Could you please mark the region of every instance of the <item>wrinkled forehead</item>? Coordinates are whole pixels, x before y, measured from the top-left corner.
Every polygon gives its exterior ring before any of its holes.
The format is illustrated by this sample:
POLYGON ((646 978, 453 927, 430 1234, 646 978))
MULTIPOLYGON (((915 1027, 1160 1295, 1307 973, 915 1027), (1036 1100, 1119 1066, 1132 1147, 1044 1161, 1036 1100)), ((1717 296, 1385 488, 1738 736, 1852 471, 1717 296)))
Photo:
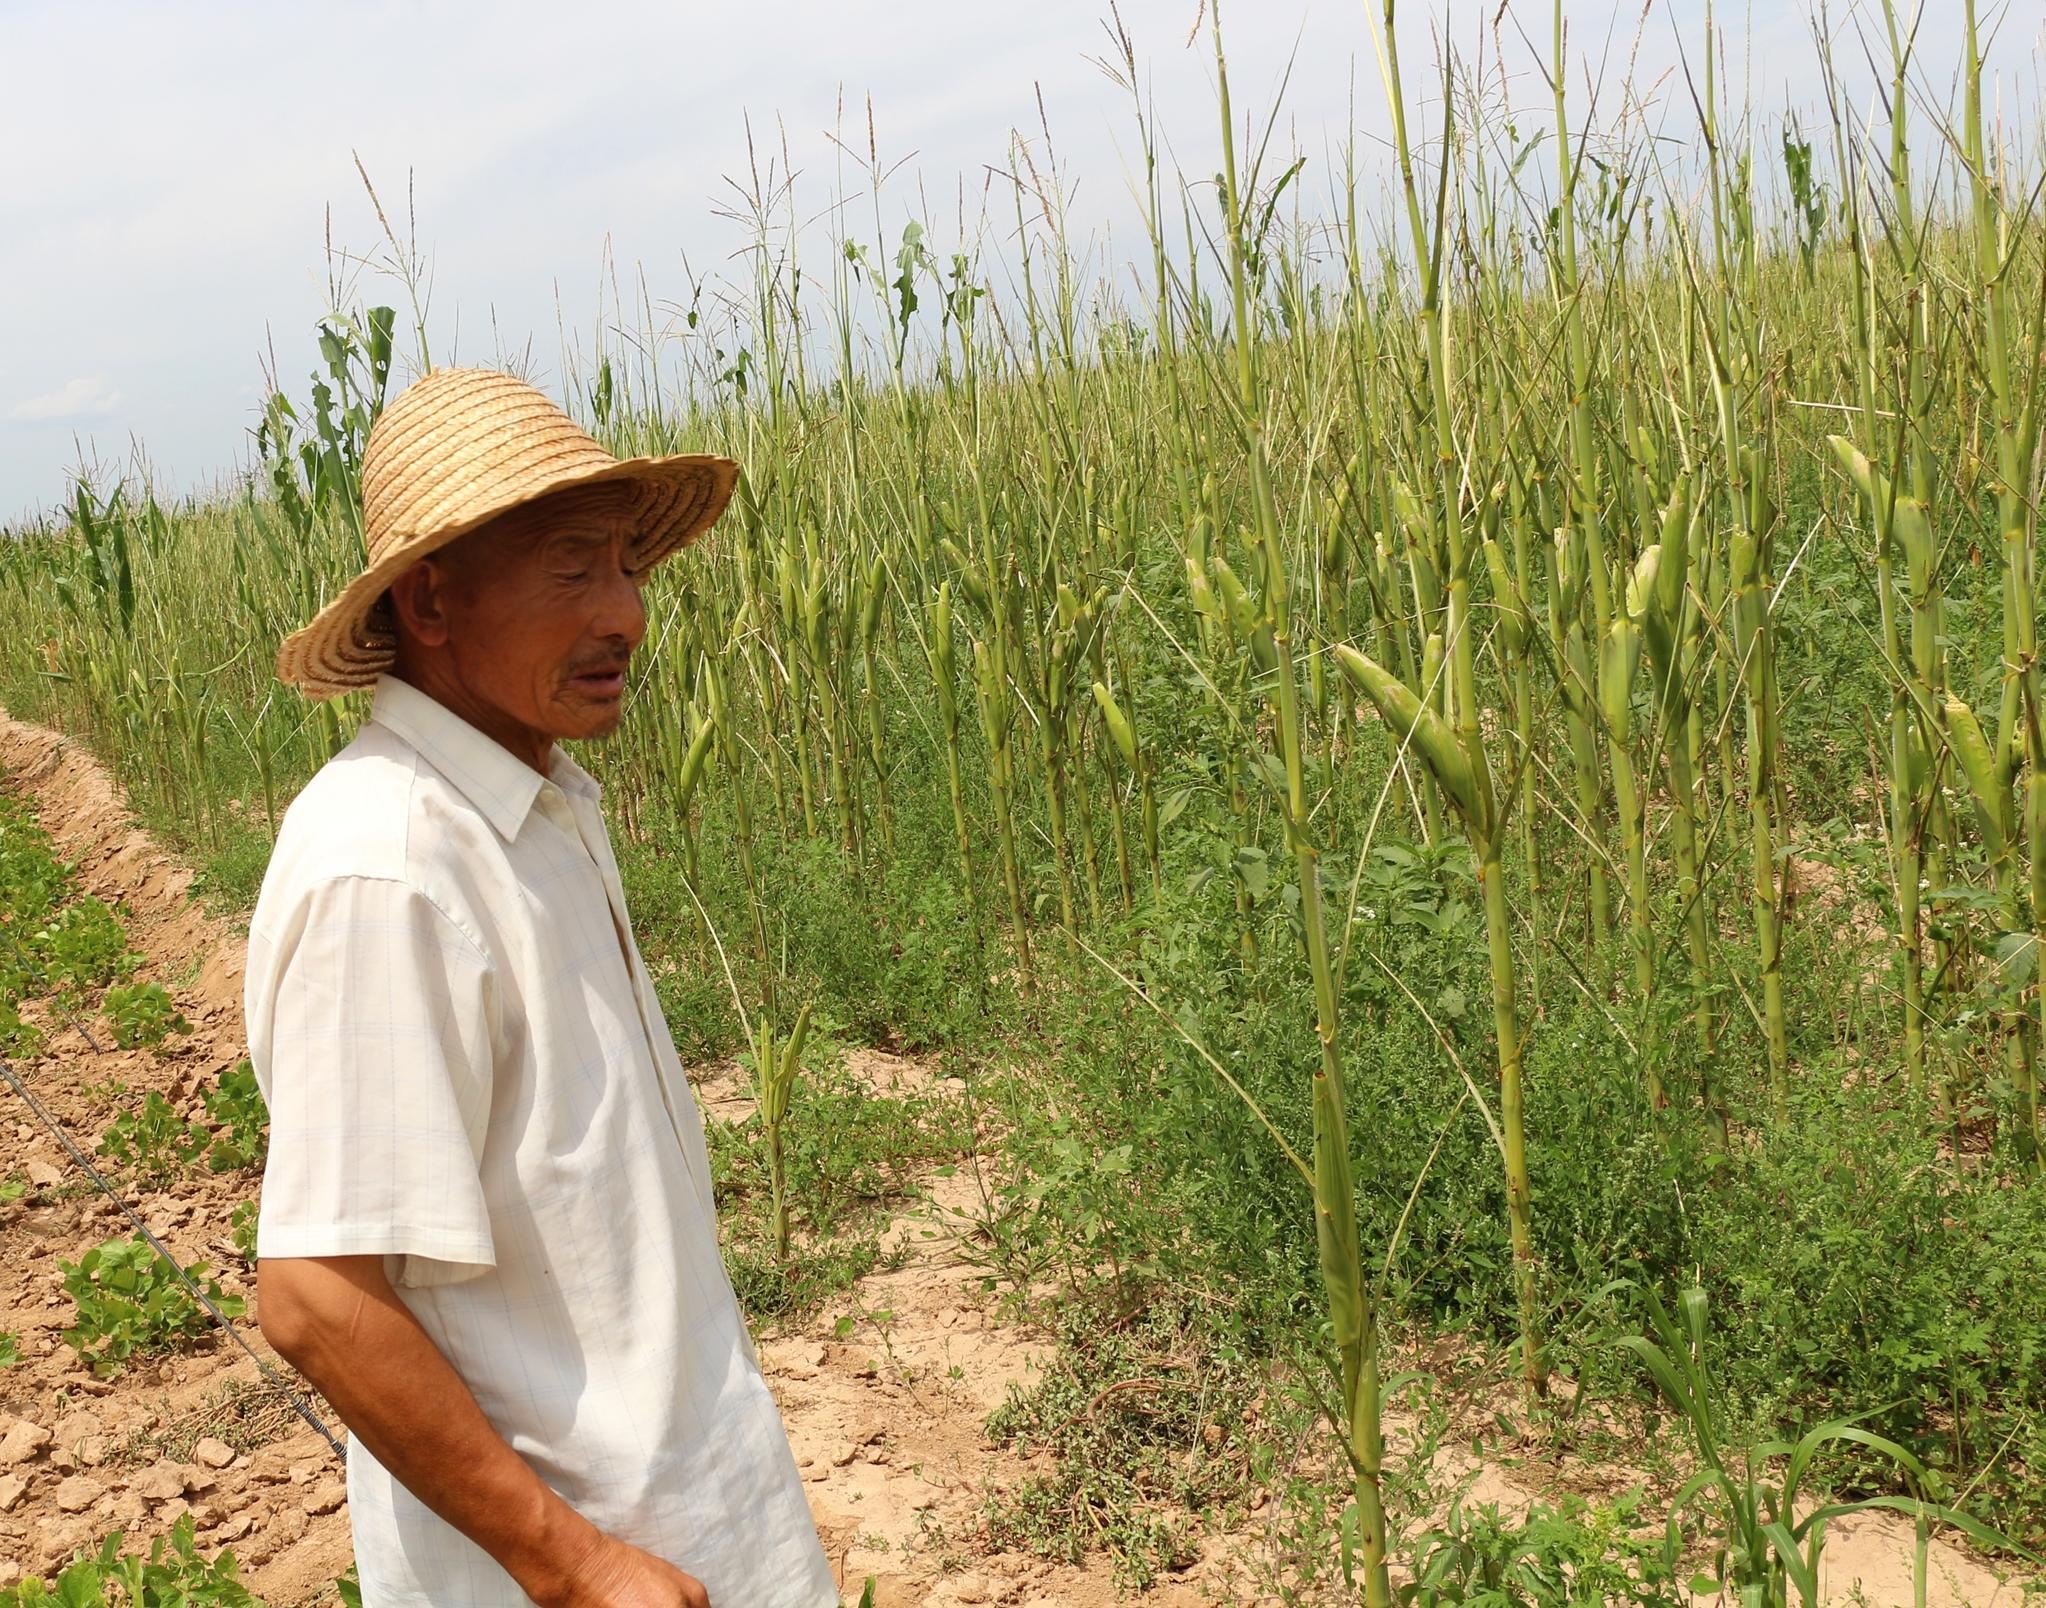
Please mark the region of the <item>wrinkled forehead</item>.
POLYGON ((637 491, 629 483, 612 482, 554 492, 496 518, 472 534, 506 550, 530 549, 560 540, 608 542, 620 536, 631 537, 636 534, 637 491))

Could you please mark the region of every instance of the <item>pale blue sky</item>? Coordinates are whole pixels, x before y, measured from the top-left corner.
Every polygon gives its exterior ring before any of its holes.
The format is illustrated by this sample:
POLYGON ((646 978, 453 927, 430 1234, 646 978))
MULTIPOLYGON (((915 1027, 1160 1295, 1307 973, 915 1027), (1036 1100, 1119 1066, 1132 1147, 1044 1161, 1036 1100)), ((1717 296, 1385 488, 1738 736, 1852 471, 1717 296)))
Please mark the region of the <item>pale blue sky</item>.
MULTIPOLYGON (((350 154, 358 150, 388 203, 402 208, 408 168, 416 184, 420 244, 433 260, 435 350, 477 362, 528 343, 542 375, 559 375, 556 299, 573 335, 596 316, 605 239, 623 267, 642 264, 656 297, 685 293, 684 253, 699 271, 718 268, 738 238, 715 208, 746 163, 745 114, 765 143, 780 118, 812 209, 832 194, 838 159, 828 138, 842 94, 857 127, 871 93, 884 160, 912 156, 884 198, 891 233, 925 192, 946 220, 962 173, 977 192, 983 164, 1002 164, 1012 128, 1036 138, 1040 86, 1079 234, 1131 239, 1128 102, 1089 60, 1103 50, 1106 0, 1034 0, 1016 7, 957 0, 759 0, 749 5, 592 0, 577 5, 398 0, 351 4, 0 1, 0 151, 0 521, 59 502, 80 454, 118 471, 139 442, 168 490, 199 487, 243 461, 272 341, 289 390, 303 394, 314 323, 326 306, 325 211, 341 248, 367 251, 379 236, 350 154)), ((1224 14, 1238 108, 1266 106, 1297 40, 1286 126, 1310 159, 1309 194, 1326 194, 1326 154, 1345 140, 1354 74, 1358 130, 1368 150, 1386 125, 1365 0, 1232 0, 1224 14)), ((1166 137, 1191 173, 1216 166, 1211 56, 1185 43, 1198 0, 1123 0, 1166 137)), ((1721 6, 1738 72, 1746 49, 1761 103, 1816 105, 1818 80, 1805 5, 1721 6)), ((1637 77, 1649 83, 1674 61, 1680 33, 1695 51, 1703 0, 1647 0, 1590 0, 1565 0, 1580 56, 1615 38, 1615 80, 1641 26, 1637 77)), ((1498 0, 1408 1, 1402 32, 1412 79, 1427 72, 1432 10, 1461 45, 1474 44, 1498 0)), ((2030 98, 2040 29, 2038 0, 2022 0, 2005 24, 1995 58, 2030 98)), ((1920 47, 1943 93, 1959 50, 1959 0, 1928 0, 1920 47)), ((1510 16, 1545 41, 1550 0, 1511 0, 1510 16)), ((1523 76, 1518 98, 1539 102, 1540 81, 1523 76)))

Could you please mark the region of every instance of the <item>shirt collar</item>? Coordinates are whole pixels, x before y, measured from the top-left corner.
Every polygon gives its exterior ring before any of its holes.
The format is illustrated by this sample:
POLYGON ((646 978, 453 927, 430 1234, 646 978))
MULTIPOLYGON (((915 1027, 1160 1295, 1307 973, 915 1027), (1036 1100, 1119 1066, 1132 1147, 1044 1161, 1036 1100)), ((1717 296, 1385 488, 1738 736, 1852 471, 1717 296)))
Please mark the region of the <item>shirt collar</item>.
POLYGON ((557 744, 552 751, 550 762, 550 779, 566 793, 586 799, 594 804, 601 800, 602 788, 595 778, 575 761, 557 744))
POLYGON ((388 673, 377 680, 370 718, 404 740, 470 801, 506 841, 515 840, 541 789, 551 780, 564 791, 595 800, 601 793, 595 781, 557 746, 550 757, 550 776, 545 778, 492 739, 427 694, 388 673))

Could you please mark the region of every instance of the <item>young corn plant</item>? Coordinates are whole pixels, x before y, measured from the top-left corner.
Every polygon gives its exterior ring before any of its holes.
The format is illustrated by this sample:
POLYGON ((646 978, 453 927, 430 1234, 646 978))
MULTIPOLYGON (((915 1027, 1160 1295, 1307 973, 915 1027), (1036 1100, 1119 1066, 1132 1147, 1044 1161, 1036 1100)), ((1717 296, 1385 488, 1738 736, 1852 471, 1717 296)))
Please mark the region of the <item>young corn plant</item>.
POLYGON ((1224 554, 1214 550, 1214 520, 1204 512, 1193 523, 1182 565, 1190 602, 1195 612, 1203 657, 1200 679, 1209 696, 1211 712, 1221 727, 1219 764, 1225 780, 1238 954, 1248 963, 1256 959, 1255 895, 1244 868, 1253 846, 1251 794, 1244 780, 1249 770, 1248 689, 1254 673, 1271 671, 1275 663, 1267 632, 1261 630, 1256 604, 1224 554))
MULTIPOLYGON (((1536 738, 1535 718, 1536 626, 1528 600, 1528 516, 1524 507, 1517 507, 1512 522, 1513 553, 1510 557, 1498 535, 1488 536, 1482 544, 1497 620, 1505 677, 1510 687, 1514 741, 1517 753, 1532 754, 1536 738)), ((1516 802, 1520 825, 1521 856, 1525 872, 1528 925, 1536 934, 1544 931, 1544 861, 1536 840, 1536 774, 1533 765, 1521 765, 1521 792, 1516 802)), ((1540 945, 1531 951, 1528 973, 1530 1004, 1539 1010, 1541 997, 1540 945)))
POLYGON ((987 627, 985 636, 973 642, 973 663, 976 704, 987 749, 987 779, 997 826, 998 848, 1020 982, 1027 992, 1032 982, 1032 949, 1015 819, 1016 777, 1012 739, 1016 719, 1015 700, 1007 671, 1008 643, 1016 632, 1021 607, 1012 577, 1000 583, 1001 608, 996 607, 996 588, 963 561, 959 574, 968 597, 979 606, 987 627))
POLYGON ((945 752, 949 802, 954 825, 962 884, 972 902, 976 924, 979 918, 970 824, 964 798, 963 767, 961 748, 961 714, 957 693, 956 642, 950 580, 940 583, 932 613, 927 655, 938 705, 945 752))
POLYGON ((1755 400, 1765 395, 1761 383, 1762 301, 1749 155, 1730 150, 1721 129, 1717 84, 1718 32, 1708 2, 1701 121, 1710 194, 1716 295, 1706 300, 1703 275, 1688 277, 1710 383, 1727 526, 1725 610, 1731 621, 1732 654, 1745 716, 1745 801, 1749 827, 1750 896, 1773 1105, 1780 1116, 1786 1108, 1789 1052, 1782 972, 1785 915, 1778 812, 1779 702, 1773 561, 1779 513, 1772 496, 1774 434, 1755 400))
MULTIPOLYGON (((1920 902, 1927 835, 1934 830, 1934 760, 1945 749, 1943 676, 1937 665, 1936 537, 1922 502, 1901 490, 1846 436, 1834 435, 1828 442, 1865 504, 1874 529, 1885 655, 1894 685, 1889 724, 1890 837, 1899 910, 1899 933, 1903 978, 1903 1038, 1907 1074, 1921 1096, 1926 1088, 1924 1031, 1928 1016, 1924 977, 1924 936, 1920 902), (1907 659, 1893 601, 1894 554, 1903 556, 1912 614, 1911 651, 1907 659)), ((1985 776, 1991 800, 1995 795, 1995 778, 1985 776)))
POLYGON ((1699 1466, 1670 1500, 1669 1536, 1673 1550, 1682 1550, 1687 1517, 1696 1521, 1712 1548, 1712 1571, 1691 1581, 1693 1595, 1731 1594, 1746 1608, 1819 1608, 1820 1572, 1827 1527, 1836 1518, 1878 1510, 1904 1513, 1917 1523, 1919 1538, 1915 1599, 1923 1603, 1927 1584, 1924 1539, 1932 1523, 1949 1524, 1981 1546, 2030 1557, 2027 1551, 1951 1506, 1928 1499, 1942 1482, 1905 1448, 1844 1418, 1821 1423, 1794 1440, 1769 1437, 1729 1453, 1708 1360, 1708 1298, 1694 1285, 1679 1296, 1677 1317, 1672 1318, 1653 1291, 1648 1292, 1652 1335, 1623 1335, 1617 1343, 1640 1361, 1687 1431, 1699 1466), (1829 1502, 1814 1487, 1815 1465, 1826 1451, 1844 1446, 1874 1453, 1895 1467, 1914 1493, 1829 1502))
POLYGON ((1946 749, 1940 723, 1946 692, 1942 547, 1933 522, 1932 402, 1928 379, 1937 295, 1926 281, 1909 135, 1911 39, 1890 0, 1885 0, 1884 15, 1892 61, 1887 148, 1864 162, 1826 59, 1835 131, 1836 164, 1845 190, 1843 213, 1853 268, 1852 338, 1861 446, 1850 435, 1831 435, 1829 444, 1864 502, 1871 523, 1883 660, 1892 688, 1888 728, 1889 844, 1898 915, 1897 939, 1902 973, 1902 1034, 1908 1079, 1921 1100, 1929 1094, 1925 1030, 1933 1020, 1926 990, 1923 890, 1946 884, 1950 823, 1935 765, 1946 749), (1888 196, 1877 192, 1862 173, 1888 168, 1888 196), (1896 261, 1896 282, 1886 285, 1877 257, 1880 250, 1896 261), (1904 597, 1897 597, 1897 558, 1904 559, 1904 597), (1866 220, 1872 214, 1881 220, 1881 237, 1871 235, 1866 220), (1908 607, 1908 630, 1900 615, 1900 601, 1908 607))
POLYGON ((865 758, 873 777, 874 807, 883 856, 892 860, 894 854, 893 814, 889 794, 889 773, 879 681, 876 668, 878 641, 881 635, 892 580, 884 554, 877 554, 865 572, 855 571, 852 600, 858 625, 865 758))
POLYGON ((754 1025, 753 1046, 756 1070, 756 1096, 766 1144, 770 1187, 770 1210, 777 1256, 785 1263, 790 1255, 791 1231, 785 1151, 785 1130, 794 1086, 809 1032, 811 1006, 805 1003, 785 1039, 778 1039, 771 1019, 764 1012, 754 1025))
MULTIPOLYGON (((1646 800, 1638 779, 1635 760, 1637 736, 1633 729, 1634 682, 1642 658, 1644 631, 1640 611, 1628 605, 1642 600, 1622 594, 1619 608, 1612 613, 1599 648, 1597 679, 1599 707, 1606 740, 1613 795, 1625 853, 1628 948, 1632 959, 1632 986, 1640 1030, 1645 1034, 1650 1026, 1649 1009, 1655 989, 1655 948, 1648 886, 1646 800)), ((1642 1043, 1644 1085, 1651 1104, 1659 1110, 1667 1104, 1657 1045, 1642 1043)))
POLYGON ((701 882, 697 834, 691 810, 694 798, 716 745, 719 727, 714 716, 691 708, 684 714, 696 717, 694 732, 685 748, 681 741, 682 726, 678 721, 665 728, 665 756, 671 789, 672 807, 683 832, 685 874, 692 889, 701 882))
MULTIPOLYGON (((1598 396, 1591 377, 1591 340, 1585 326, 1585 299, 1578 254, 1577 183, 1584 157, 1583 141, 1572 138, 1567 113, 1564 6, 1558 0, 1553 9, 1553 54, 1550 73, 1555 125, 1556 195, 1551 239, 1553 285, 1563 325, 1568 377, 1568 460, 1565 475, 1577 573, 1584 578, 1591 611, 1590 640, 1603 660, 1613 627, 1611 564, 1603 532, 1604 487, 1601 482, 1593 411, 1598 396)), ((1589 916, 1593 934, 1607 932, 1611 922, 1609 881, 1599 843, 1604 785, 1592 731, 1594 710, 1603 710, 1604 665, 1595 679, 1582 652, 1568 656, 1575 674, 1567 680, 1566 702, 1574 703, 1573 756, 1580 827, 1592 837, 1588 859, 1589 916)), ((1418 244, 1419 226, 1410 177, 1407 185, 1418 244)), ((1637 989, 1643 963, 1637 936, 1635 957, 1637 989)), ((1629 647, 1613 648, 1616 657, 1626 658, 1629 647)), ((1621 643, 1631 643, 1632 633, 1623 629, 1621 643)))
MULTIPOLYGON (((756 962, 764 978, 771 976, 766 907, 756 863, 754 819, 748 780, 748 753, 737 734, 727 656, 711 654, 704 659, 704 678, 709 704, 707 726, 715 729, 715 753, 726 780, 734 819, 734 846, 746 892, 756 962)), ((690 778, 691 791, 700 783, 701 764, 690 778)), ((689 756, 685 754, 681 773, 690 773, 689 756)), ((686 810, 687 799, 678 797, 677 806, 686 810)))

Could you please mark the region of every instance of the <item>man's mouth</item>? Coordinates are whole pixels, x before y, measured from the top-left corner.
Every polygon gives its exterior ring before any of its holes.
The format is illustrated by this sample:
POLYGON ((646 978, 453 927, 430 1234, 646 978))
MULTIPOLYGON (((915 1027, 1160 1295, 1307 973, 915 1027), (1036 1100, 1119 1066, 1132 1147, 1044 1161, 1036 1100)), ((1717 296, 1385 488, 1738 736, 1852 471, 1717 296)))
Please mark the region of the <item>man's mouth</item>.
POLYGON ((625 681, 625 668, 622 663, 604 666, 592 667, 573 674, 570 679, 572 684, 588 696, 601 699, 621 697, 625 681))

